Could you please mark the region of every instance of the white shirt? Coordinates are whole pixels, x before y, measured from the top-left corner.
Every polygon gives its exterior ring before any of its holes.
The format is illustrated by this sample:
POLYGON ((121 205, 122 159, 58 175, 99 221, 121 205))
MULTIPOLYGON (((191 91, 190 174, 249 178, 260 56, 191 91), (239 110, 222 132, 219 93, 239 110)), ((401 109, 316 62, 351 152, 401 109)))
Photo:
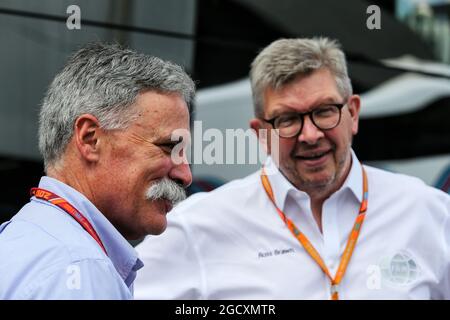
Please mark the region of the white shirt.
MULTIPOLYGON (((259 171, 245 178, 231 182, 211 192, 193 195, 168 214, 168 229, 161 236, 149 236, 136 248, 145 266, 138 275, 135 284, 135 298, 140 299, 330 299, 330 281, 282 221, 262 187, 259 171)), ((339 288, 340 299, 450 299, 450 198, 448 194, 427 186, 416 178, 364 166, 368 176, 369 195, 366 216, 355 250, 339 288)), ((312 215, 309 196, 295 188, 277 169, 275 174, 268 176, 274 192, 276 203, 307 237, 319 253, 334 277, 358 211, 362 197, 362 172, 360 163, 352 151, 352 167, 342 187, 324 202, 322 213, 322 234, 312 215)), ((273 162, 266 164, 273 168, 273 162)))

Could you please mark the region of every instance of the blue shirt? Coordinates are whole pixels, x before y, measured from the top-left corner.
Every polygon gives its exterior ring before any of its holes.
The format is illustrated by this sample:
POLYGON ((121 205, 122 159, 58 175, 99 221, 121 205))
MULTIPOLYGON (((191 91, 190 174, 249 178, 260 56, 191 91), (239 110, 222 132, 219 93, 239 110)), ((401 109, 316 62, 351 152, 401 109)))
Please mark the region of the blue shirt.
POLYGON ((134 249, 104 216, 84 195, 58 180, 42 176, 39 187, 50 191, 65 199, 87 218, 98 234, 106 249, 108 257, 103 251, 97 242, 83 229, 79 223, 63 210, 44 200, 33 198, 9 221, 0 226, 0 299, 133 299, 133 283, 137 272, 143 265, 134 249))

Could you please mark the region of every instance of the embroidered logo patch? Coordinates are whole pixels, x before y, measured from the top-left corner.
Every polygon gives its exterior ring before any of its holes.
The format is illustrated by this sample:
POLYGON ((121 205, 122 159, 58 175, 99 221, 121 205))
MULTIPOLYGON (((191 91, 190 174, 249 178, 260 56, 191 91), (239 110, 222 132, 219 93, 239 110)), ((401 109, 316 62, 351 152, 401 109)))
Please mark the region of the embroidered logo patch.
POLYGON ((382 278, 385 283, 395 286, 405 286, 410 284, 414 282, 420 275, 421 271, 419 266, 410 253, 404 250, 402 250, 382 258, 379 264, 382 278))

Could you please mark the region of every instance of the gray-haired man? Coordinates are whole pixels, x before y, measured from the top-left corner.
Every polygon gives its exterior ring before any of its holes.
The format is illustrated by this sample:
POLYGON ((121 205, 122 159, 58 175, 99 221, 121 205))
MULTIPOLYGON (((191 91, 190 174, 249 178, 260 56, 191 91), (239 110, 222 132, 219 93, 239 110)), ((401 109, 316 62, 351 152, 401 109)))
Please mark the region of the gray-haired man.
POLYGON ((351 147, 352 137, 357 133, 360 98, 352 93, 344 54, 335 41, 324 38, 308 39, 284 39, 273 42, 260 53, 253 62, 250 74, 256 115, 249 123, 272 156, 262 170, 208 193, 196 194, 171 212, 168 230, 160 237, 149 237, 137 248, 147 267, 137 276, 136 298, 233 299, 407 299, 450 298, 450 197, 441 191, 428 187, 416 178, 400 175, 361 165, 351 147), (264 138, 263 130, 274 131, 278 138, 278 154, 273 155, 272 143, 264 138))
POLYGON ((43 102, 40 115, 39 146, 44 158, 46 174, 32 191, 32 199, 11 220, 0 227, 0 299, 128 299, 133 297, 133 282, 142 264, 133 248, 127 241, 163 232, 166 226, 166 214, 174 204, 185 197, 184 188, 193 180, 187 162, 174 163, 171 157, 172 149, 178 142, 171 139, 172 131, 179 129, 189 130, 189 108, 194 92, 194 83, 182 68, 172 63, 113 45, 96 44, 88 45, 75 53, 53 81, 43 102))

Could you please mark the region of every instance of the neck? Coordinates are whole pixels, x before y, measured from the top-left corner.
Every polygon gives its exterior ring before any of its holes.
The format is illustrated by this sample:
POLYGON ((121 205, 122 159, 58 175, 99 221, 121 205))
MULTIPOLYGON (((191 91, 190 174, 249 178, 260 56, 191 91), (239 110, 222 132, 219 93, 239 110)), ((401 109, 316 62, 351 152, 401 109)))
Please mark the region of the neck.
POLYGON ((95 195, 89 183, 88 177, 84 174, 82 170, 77 170, 77 167, 65 163, 60 166, 56 165, 48 168, 46 174, 50 177, 58 180, 78 191, 91 201, 95 206, 95 195))
POLYGON ((101 197, 101 192, 97 192, 99 186, 95 184, 96 178, 95 180, 96 175, 92 171, 88 171, 87 168, 75 165, 72 165, 67 162, 60 166, 53 166, 48 168, 46 174, 50 177, 58 180, 73 188, 85 196, 98 210, 116 229, 125 239, 129 240, 138 239, 139 237, 118 226, 122 225, 116 221, 113 216, 109 215, 109 211, 105 209, 107 205, 105 207, 106 200, 101 197))

